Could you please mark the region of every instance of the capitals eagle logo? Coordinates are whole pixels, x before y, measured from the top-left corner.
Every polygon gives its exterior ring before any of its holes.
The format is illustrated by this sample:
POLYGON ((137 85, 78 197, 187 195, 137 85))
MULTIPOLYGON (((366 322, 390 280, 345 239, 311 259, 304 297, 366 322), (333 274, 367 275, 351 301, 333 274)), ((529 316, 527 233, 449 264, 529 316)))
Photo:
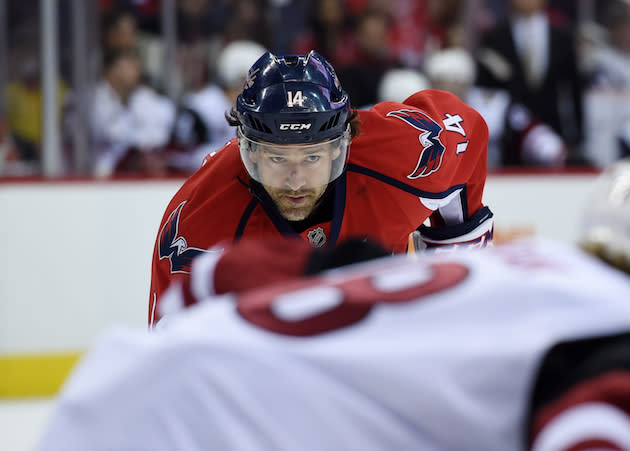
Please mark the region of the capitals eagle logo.
POLYGON ((202 249, 192 247, 188 247, 186 240, 183 236, 178 235, 179 222, 181 211, 186 202, 185 200, 171 213, 160 231, 159 238, 159 260, 168 258, 170 262, 170 269, 171 273, 189 273, 192 262, 195 258, 206 251, 202 249))
POLYGON ((388 117, 395 117, 408 123, 408 124, 422 132, 419 136, 419 141, 423 148, 415 169, 406 177, 410 179, 416 179, 420 177, 425 177, 435 172, 440 168, 445 150, 445 147, 439 139, 439 136, 443 128, 427 115, 419 110, 403 109, 387 113, 388 117))

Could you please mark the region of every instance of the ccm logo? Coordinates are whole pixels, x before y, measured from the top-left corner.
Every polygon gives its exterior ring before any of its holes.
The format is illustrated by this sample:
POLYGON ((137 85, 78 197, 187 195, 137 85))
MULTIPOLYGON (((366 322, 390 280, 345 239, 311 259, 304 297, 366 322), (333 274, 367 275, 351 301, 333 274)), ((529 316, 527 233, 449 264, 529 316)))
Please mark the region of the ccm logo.
POLYGON ((280 124, 280 130, 307 130, 311 128, 311 124, 306 124, 292 123, 290 124, 280 124))

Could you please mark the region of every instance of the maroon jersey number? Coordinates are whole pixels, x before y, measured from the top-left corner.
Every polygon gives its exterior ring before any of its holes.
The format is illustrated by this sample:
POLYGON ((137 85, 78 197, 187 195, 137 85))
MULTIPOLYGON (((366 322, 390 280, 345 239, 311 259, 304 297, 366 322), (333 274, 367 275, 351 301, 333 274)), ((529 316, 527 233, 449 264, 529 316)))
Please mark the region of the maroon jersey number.
MULTIPOLYGON (((405 271, 415 268, 424 275, 415 282, 409 282, 384 288, 378 283, 380 266, 374 266, 368 271, 338 281, 333 277, 318 277, 274 285, 247 293, 239 297, 238 310, 242 317, 254 324, 267 330, 287 335, 302 336, 309 336, 331 331, 351 325, 366 317, 374 306, 380 303, 392 303, 409 302, 454 286, 464 280, 468 273, 468 268, 458 263, 441 263, 427 266, 406 261, 400 263, 405 271)), ((396 268, 386 267, 390 271, 396 268)))

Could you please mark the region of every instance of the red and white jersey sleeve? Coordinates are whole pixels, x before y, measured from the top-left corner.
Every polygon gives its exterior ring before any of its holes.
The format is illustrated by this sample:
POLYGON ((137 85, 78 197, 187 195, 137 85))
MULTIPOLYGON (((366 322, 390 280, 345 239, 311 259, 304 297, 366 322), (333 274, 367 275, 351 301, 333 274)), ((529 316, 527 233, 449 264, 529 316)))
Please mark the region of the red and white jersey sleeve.
POLYGON ((360 112, 362 134, 353 140, 348 167, 348 202, 353 202, 353 207, 347 209, 344 226, 350 230, 362 228, 359 224, 376 224, 367 234, 375 240, 388 243, 396 252, 405 252, 409 235, 429 218, 433 227, 451 227, 436 235, 450 240, 449 244, 457 243, 458 236, 486 241, 492 238, 492 214, 475 216, 483 207, 483 193, 487 172, 488 128, 481 115, 454 95, 445 91, 425 90, 411 96, 403 103, 387 102, 379 103, 369 110, 360 112), (487 220, 475 237, 468 236, 480 224, 478 219, 487 220), (356 202, 362 197, 369 197, 369 202, 356 202))
POLYGON ((420 257, 397 256, 333 270, 314 277, 293 278, 235 294, 216 295, 180 314, 162 332, 115 330, 104 336, 77 368, 63 390, 37 451, 136 449, 166 450, 245 449, 255 451, 346 449, 369 451, 388 449, 517 451, 529 448, 547 451, 582 449, 585 437, 597 438, 603 449, 630 449, 626 384, 616 393, 619 372, 606 381, 591 377, 544 405, 532 414, 530 401, 545 355, 559 342, 630 334, 630 285, 628 277, 568 246, 546 242, 528 241, 466 253, 420 257), (524 428, 531 421, 533 438, 524 428))
POLYGON ((363 167, 371 168, 396 181, 402 186, 411 187, 418 196, 420 202, 432 212, 439 211, 447 224, 462 222, 483 206, 482 198, 487 172, 487 160, 488 130, 486 123, 479 113, 451 93, 437 90, 423 90, 409 97, 403 104, 392 102, 379 103, 370 110, 361 114, 362 128, 366 132, 353 141, 353 146, 361 147, 366 144, 370 151, 351 152, 351 163, 363 167))

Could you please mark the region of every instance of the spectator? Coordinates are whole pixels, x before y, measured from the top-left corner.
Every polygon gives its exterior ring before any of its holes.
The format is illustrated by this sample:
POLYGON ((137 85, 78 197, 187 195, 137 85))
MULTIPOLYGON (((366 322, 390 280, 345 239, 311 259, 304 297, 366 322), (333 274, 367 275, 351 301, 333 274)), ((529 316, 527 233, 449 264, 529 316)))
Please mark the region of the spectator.
POLYGON ((178 99, 183 93, 201 90, 209 81, 211 67, 209 61, 213 62, 216 58, 223 38, 221 34, 224 30, 225 25, 216 20, 222 18, 224 22, 228 20, 227 10, 221 8, 223 2, 211 2, 207 0, 184 0, 177 2, 177 18, 176 79, 172 80, 174 87, 173 93, 178 99))
POLYGON ((283 54, 291 53, 295 40, 311 26, 309 14, 314 4, 319 1, 305 0, 268 0, 268 9, 269 25, 273 30, 271 42, 271 47, 277 52, 283 54))
POLYGON ((386 14, 378 10, 367 10, 358 17, 355 29, 354 48, 349 60, 339 62, 338 75, 342 84, 344 84, 356 107, 362 107, 376 103, 377 99, 378 84, 386 71, 397 66, 387 39, 389 20, 386 14))
POLYGON ((347 8, 353 15, 358 17, 366 11, 377 11, 389 17, 387 39, 390 51, 396 60, 403 66, 417 69, 421 69, 425 59, 433 52, 446 47, 458 45, 464 45, 461 23, 461 0, 346 0, 347 8))
POLYGON ((463 48, 451 48, 434 52, 425 63, 425 70, 429 80, 431 88, 445 90, 455 94, 475 109, 484 117, 489 129, 488 156, 488 167, 499 167, 501 163, 501 145, 505 122, 505 115, 509 105, 510 97, 506 91, 497 89, 482 88, 473 86, 476 68, 474 60, 469 52, 463 48))
POLYGON ((507 14, 507 6, 505 0, 484 0, 480 6, 479 15, 476 22, 478 32, 484 33, 497 24, 505 19, 507 14))
POLYGON ((427 39, 429 35, 429 27, 427 27, 427 14, 426 1, 406 0, 377 1, 371 0, 363 7, 380 10, 389 17, 388 40, 392 53, 402 66, 420 70, 427 48, 427 39))
MULTIPOLYGON (((476 84, 484 87, 504 89, 510 94, 512 103, 516 105, 519 111, 527 112, 527 124, 544 124, 568 146, 569 152, 566 164, 585 164, 581 148, 583 135, 583 85, 577 63, 576 44, 570 31, 551 24, 546 11, 546 0, 511 0, 511 14, 508 20, 497 25, 482 36, 477 55, 478 60, 476 84)), ((525 128, 516 125, 523 125, 522 120, 508 122, 502 154, 503 163, 509 165, 527 165, 520 152, 513 151, 519 147, 525 128)))
POLYGON ((406 98, 415 93, 430 87, 428 79, 420 72, 416 70, 407 68, 395 68, 387 71, 380 80, 378 90, 378 102, 393 101, 403 103, 406 98))
MULTIPOLYGON (((208 82, 209 73, 208 56, 213 54, 212 61, 216 56, 229 9, 225 1, 210 2, 206 0, 182 0, 176 2, 176 45, 174 65, 165 72, 165 43, 161 27, 161 13, 156 0, 133 1, 129 0, 124 1, 118 0, 115 6, 109 5, 103 16, 104 24, 115 22, 113 18, 124 16, 124 23, 133 24, 135 38, 131 40, 131 33, 125 33, 125 27, 118 26, 111 28, 115 39, 125 41, 138 49, 143 65, 143 80, 159 92, 167 92, 176 99, 184 92, 199 89, 208 82)), ((128 32, 133 27, 127 27, 128 32)))
POLYGON ((207 0, 181 0, 176 3, 177 11, 177 37, 179 42, 191 44, 211 38, 217 30, 210 26, 212 22, 210 3, 217 3, 207 0))
POLYGON ((586 121, 588 128, 588 151, 590 159, 599 167, 606 167, 621 157, 629 155, 630 147, 630 3, 622 0, 611 0, 605 3, 602 13, 603 32, 599 41, 592 42, 585 54, 590 81, 587 97, 588 107, 586 121))
POLYGON ((457 46, 466 46, 466 40, 461 19, 462 11, 462 0, 426 0, 428 14, 427 27, 429 31, 429 35, 434 42, 434 50, 457 46))
POLYGON ((267 49, 252 41, 234 41, 224 48, 217 59, 216 81, 195 92, 184 95, 173 130, 172 152, 169 158, 169 163, 173 167, 186 172, 193 172, 199 168, 204 157, 210 153, 224 146, 226 142, 235 137, 235 129, 226 122, 225 116, 235 104, 236 98, 244 85, 248 70, 253 64, 267 49))
POLYGON ((575 0, 548 0, 549 7, 548 8, 548 15, 552 24, 560 26, 570 26, 578 21, 578 13, 579 7, 576 7, 576 3, 575 0))
POLYGON ((475 70, 474 61, 467 50, 460 48, 448 48, 435 53, 428 58, 425 64, 424 68, 432 88, 451 92, 464 101, 467 101, 469 91, 475 77, 475 70))
POLYGON ((131 49, 137 46, 137 24, 135 16, 129 11, 125 9, 118 9, 114 8, 104 12, 101 19, 101 48, 104 53, 120 50, 131 49))
POLYGON ((94 93, 90 120, 93 140, 96 149, 95 174, 102 177, 110 176, 115 173, 140 173, 152 175, 166 174, 167 166, 162 152, 168 140, 174 117, 174 108, 169 100, 159 95, 151 88, 141 83, 141 64, 137 53, 132 50, 120 50, 109 53, 105 56, 103 77, 96 87, 94 93))
MULTIPOLYGON (((43 129, 42 102, 43 95, 40 77, 40 64, 38 54, 35 50, 29 49, 24 51, 22 58, 19 62, 16 80, 10 81, 7 87, 7 115, 8 127, 17 152, 17 159, 22 162, 20 171, 27 175, 39 172, 41 161, 41 148, 43 129)), ((62 78, 57 85, 58 109, 60 117, 68 90, 65 82, 62 78)))
POLYGON ((160 30, 161 0, 99 0, 100 8, 102 11, 114 9, 121 9, 126 10, 132 13, 136 22, 138 32, 147 33, 159 34, 160 30))
POLYGON ((308 28, 297 36, 290 53, 305 54, 312 50, 316 50, 333 64, 341 63, 350 59, 350 54, 353 50, 351 46, 352 37, 349 28, 349 19, 346 14, 342 0, 315 0, 311 4, 308 20, 308 28))
POLYGON ((591 61, 593 74, 592 82, 595 87, 603 87, 622 90, 630 89, 630 3, 622 0, 608 1, 603 24, 607 32, 607 39, 593 52, 591 61))
POLYGON ((19 174, 23 173, 24 171, 21 167, 21 163, 19 159, 19 155, 8 129, 4 118, 0 116, 0 176, 19 174))
POLYGON ((272 31, 269 27, 266 11, 267 6, 265 0, 234 0, 230 15, 223 34, 224 42, 227 43, 237 40, 247 40, 257 42, 266 47, 270 47, 272 40, 272 31))
POLYGON ((161 86, 161 79, 162 61, 154 57, 155 53, 152 49, 155 44, 155 40, 139 30, 136 12, 129 6, 114 6, 104 11, 101 16, 101 45, 100 52, 94 56, 98 59, 94 62, 93 70, 96 75, 102 71, 101 63, 104 59, 104 55, 112 54, 119 51, 137 51, 141 60, 142 74, 143 81, 155 88, 161 86))
MULTIPOLYGON (((112 7, 103 11, 100 18, 100 52, 94 55, 95 58, 92 69, 97 75, 102 69, 101 65, 105 55, 110 54, 114 52, 138 49, 140 52, 140 58, 143 59, 143 55, 140 50, 136 17, 130 9, 126 8, 112 7)), ((144 70, 144 60, 142 66, 144 70)))

